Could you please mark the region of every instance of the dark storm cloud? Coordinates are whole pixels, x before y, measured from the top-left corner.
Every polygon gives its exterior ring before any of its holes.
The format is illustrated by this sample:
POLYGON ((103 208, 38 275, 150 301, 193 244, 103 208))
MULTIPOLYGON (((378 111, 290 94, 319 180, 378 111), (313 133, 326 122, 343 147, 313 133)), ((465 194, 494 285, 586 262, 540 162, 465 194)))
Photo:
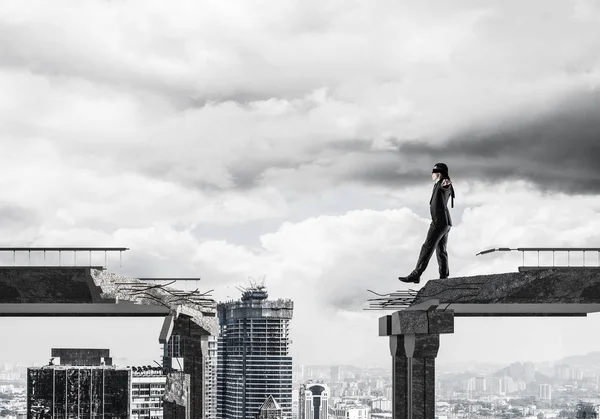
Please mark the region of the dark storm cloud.
MULTIPOLYGON (((453 135, 445 142, 438 145, 419 140, 407 141, 389 140, 390 144, 397 144, 397 150, 374 149, 372 140, 356 139, 317 143, 285 156, 245 155, 235 160, 228 168, 236 189, 244 190, 261 186, 266 172, 271 169, 291 169, 301 176, 312 172, 335 182, 352 182, 396 188, 427 182, 431 167, 437 162, 444 162, 450 166, 450 174, 453 179, 478 179, 490 182, 509 180, 530 180, 543 192, 562 192, 570 194, 591 194, 600 193, 600 91, 578 91, 565 97, 544 113, 532 108, 530 117, 523 113, 473 126, 453 135)), ((173 180, 201 189, 213 189, 193 176, 186 180, 172 173, 173 180)), ((165 178, 165 173, 159 170, 158 176, 165 178)), ((157 166, 152 171, 157 172, 157 166)))
POLYGON ((398 144, 398 151, 374 150, 370 141, 360 140, 337 141, 325 144, 318 150, 284 161, 252 160, 232 169, 238 188, 250 188, 256 186, 265 170, 269 168, 299 168, 302 164, 309 165, 321 155, 335 156, 333 164, 327 168, 328 176, 344 181, 392 187, 401 187, 427 181, 433 163, 444 162, 449 165, 451 176, 455 179, 479 179, 490 182, 509 180, 525 180, 533 182, 541 191, 574 194, 591 194, 600 193, 600 92, 596 90, 573 92, 558 102, 543 114, 532 108, 530 116, 523 114, 483 123, 461 131, 442 144, 434 145, 419 140, 399 142, 393 139, 389 142, 398 144))
POLYGON ((562 100, 550 111, 538 117, 521 117, 482 127, 465 130, 452 138, 446 143, 436 147, 414 142, 401 145, 400 150, 403 159, 429 157, 432 162, 442 160, 450 166, 452 176, 456 178, 479 178, 489 181, 514 180, 521 179, 531 181, 543 191, 590 194, 600 193, 600 90, 572 94, 562 100))
POLYGON ((352 163, 344 175, 346 179, 368 184, 396 186, 422 182, 435 162, 445 162, 450 168, 450 176, 455 179, 481 179, 489 182, 508 180, 529 180, 545 192, 563 192, 569 194, 591 194, 600 193, 600 90, 573 93, 559 102, 549 111, 536 117, 518 116, 469 128, 453 136, 443 144, 433 145, 417 140, 400 142, 391 140, 398 145, 398 152, 365 151, 361 158, 362 164, 352 163))

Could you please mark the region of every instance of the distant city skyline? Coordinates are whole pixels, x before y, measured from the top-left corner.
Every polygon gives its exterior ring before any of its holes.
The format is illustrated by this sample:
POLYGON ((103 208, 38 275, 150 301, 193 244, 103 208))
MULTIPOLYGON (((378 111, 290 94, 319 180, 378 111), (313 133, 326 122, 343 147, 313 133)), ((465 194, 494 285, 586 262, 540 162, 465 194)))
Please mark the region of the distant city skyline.
MULTIPOLYGON (((484 362, 436 362, 436 372, 443 373, 450 371, 463 371, 467 373, 483 369, 491 371, 497 371, 503 368, 507 368, 513 364, 523 364, 532 363, 538 368, 544 368, 554 370, 559 367, 566 367, 566 371, 573 369, 592 368, 600 370, 600 366, 597 362, 600 357, 600 351, 574 354, 567 357, 548 361, 537 361, 518 359, 507 362, 488 363, 484 362), (593 364, 599 367, 592 367, 586 364, 582 366, 580 362, 568 361, 572 358, 585 359, 590 357, 594 359, 593 364)), ((331 383, 331 368, 340 369, 340 376, 357 369, 376 369, 389 370, 391 376, 391 370, 389 365, 378 365, 374 363, 358 364, 307 364, 297 363, 294 359, 293 363, 294 373, 299 374, 299 368, 303 368, 305 372, 304 381, 331 383), (321 374, 312 377, 309 375, 311 370, 318 370, 321 374)), ((141 366, 145 365, 156 366, 155 361, 160 362, 160 357, 152 358, 141 358, 137 361, 133 358, 113 356, 112 363, 119 366, 141 366)), ((0 370, 6 365, 41 366, 47 364, 51 356, 47 355, 38 361, 0 361, 0 370)), ((63 345, 64 349, 69 345, 63 345)))
MULTIPOLYGON (((497 367, 471 365, 469 372, 462 368, 451 373, 436 371, 435 387, 436 397, 436 411, 439 415, 458 413, 467 411, 483 415, 507 415, 511 419, 525 416, 534 419, 540 412, 549 417, 560 413, 562 417, 575 419, 575 411, 582 409, 598 409, 600 400, 597 396, 600 389, 600 367, 598 363, 600 352, 579 356, 566 360, 580 365, 574 368, 560 363, 549 370, 545 368, 541 371, 528 361, 497 367)), ((333 409, 335 419, 342 419, 348 415, 376 419, 387 419, 391 413, 393 393, 391 370, 387 369, 368 369, 342 365, 340 371, 344 377, 340 380, 316 379, 301 379, 298 374, 316 375, 325 378, 336 368, 321 366, 296 366, 295 390, 300 390, 295 399, 302 403, 303 385, 328 388, 327 404, 333 409)), ((3 386, 16 403, 9 410, 22 410, 25 390, 18 385, 14 388, 3 386)), ((11 402, 4 399, 0 405, 9 406, 11 402)), ((92 350, 78 352, 95 356, 92 350)), ((23 367, 13 370, 23 374, 23 367)), ((296 408, 303 414, 299 403, 296 408)), ((273 407, 278 407, 272 400, 273 407)), ((156 376, 155 372, 148 377, 156 376)))

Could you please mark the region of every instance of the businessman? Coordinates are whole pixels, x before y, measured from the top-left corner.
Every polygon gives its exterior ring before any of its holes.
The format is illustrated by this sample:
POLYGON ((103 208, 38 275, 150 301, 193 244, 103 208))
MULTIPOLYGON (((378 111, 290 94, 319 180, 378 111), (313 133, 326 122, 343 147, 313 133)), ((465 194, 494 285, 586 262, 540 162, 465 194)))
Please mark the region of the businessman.
POLYGON ((435 183, 430 201, 430 214, 432 219, 426 239, 421 249, 418 261, 415 269, 407 277, 399 277, 399 281, 410 283, 419 283, 421 276, 426 269, 434 251, 436 252, 439 268, 440 279, 449 278, 449 269, 447 247, 448 234, 452 225, 452 220, 447 205, 449 197, 452 197, 452 208, 454 205, 454 199, 455 195, 451 179, 448 174, 448 168, 446 164, 442 163, 438 163, 433 167, 432 174, 432 179, 435 183))

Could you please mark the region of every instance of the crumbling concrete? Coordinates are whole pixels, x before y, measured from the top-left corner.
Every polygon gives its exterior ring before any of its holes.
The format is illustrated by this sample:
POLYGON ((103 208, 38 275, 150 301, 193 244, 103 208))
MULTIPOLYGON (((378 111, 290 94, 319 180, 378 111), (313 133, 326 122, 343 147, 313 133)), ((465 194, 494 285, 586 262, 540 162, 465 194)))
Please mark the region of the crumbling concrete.
POLYGON ((168 373, 167 376, 165 391, 163 399, 164 401, 173 403, 186 408, 189 404, 190 382, 190 375, 179 371, 178 372, 168 373))
POLYGON ((184 371, 178 374, 171 374, 167 376, 167 387, 171 389, 164 397, 164 419, 176 419, 180 418, 203 419, 205 407, 204 392, 205 366, 205 355, 202 343, 210 335, 218 335, 218 326, 216 314, 216 305, 207 306, 195 304, 191 302, 181 303, 180 297, 175 296, 169 292, 176 289, 164 287, 158 287, 146 290, 143 294, 132 294, 126 290, 131 288, 131 284, 147 284, 142 281, 98 270, 92 270, 91 275, 96 285, 100 287, 104 298, 113 298, 119 302, 124 300, 138 304, 169 306, 170 314, 165 320, 165 324, 159 338, 167 342, 171 334, 180 336, 184 371), (118 283, 128 283, 130 286, 122 286, 118 283))
POLYGON ((90 274, 94 284, 100 288, 102 298, 119 302, 130 302, 135 304, 160 306, 167 307, 174 314, 176 318, 181 314, 191 318, 192 322, 203 329, 205 334, 210 335, 218 335, 218 324, 216 316, 216 303, 209 306, 194 304, 190 302, 181 303, 181 299, 169 293, 168 291, 177 291, 175 288, 169 287, 149 289, 142 294, 134 294, 130 291, 133 287, 130 285, 120 285, 123 283, 131 284, 152 285, 138 279, 124 276, 101 270, 91 269, 90 274))
POLYGON ((413 305, 432 299, 438 299, 440 304, 455 303, 485 304, 496 303, 531 303, 560 304, 573 303, 577 304, 594 303, 600 303, 600 272, 599 268, 575 269, 560 268, 536 271, 506 273, 465 277, 458 277, 440 280, 429 280, 419 291, 413 305))

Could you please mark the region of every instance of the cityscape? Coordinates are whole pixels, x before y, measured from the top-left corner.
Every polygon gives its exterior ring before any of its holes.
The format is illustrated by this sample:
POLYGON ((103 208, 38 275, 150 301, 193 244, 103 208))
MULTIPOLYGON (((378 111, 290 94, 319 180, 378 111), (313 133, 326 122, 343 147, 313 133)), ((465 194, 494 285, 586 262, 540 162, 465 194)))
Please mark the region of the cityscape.
MULTIPOLYGON (((34 414, 47 407, 32 401, 46 399, 53 410, 51 418, 92 417, 104 414, 108 417, 163 418, 163 402, 166 391, 166 377, 164 369, 157 366, 113 366, 109 349, 52 349, 50 365, 3 364, 0 368, 0 418, 42 417, 34 414), (111 390, 111 394, 104 394, 95 387, 104 380, 112 380, 103 388, 111 390), (127 411, 122 416, 108 412, 108 406, 115 411, 127 411), (58 358, 61 365, 53 364, 58 358)), ((479 365, 455 367, 440 365, 436 380, 436 418, 580 418, 597 414, 600 403, 600 352, 572 357, 578 367, 568 365, 563 360, 553 363, 515 362, 505 366, 479 365)), ((238 402, 243 397, 238 386, 227 383, 231 378, 220 372, 217 361, 226 351, 217 349, 217 339, 211 339, 209 356, 206 361, 209 386, 205 390, 206 418, 259 417, 261 410, 280 418, 305 419, 392 419, 393 384, 390 370, 383 368, 364 368, 345 365, 319 366, 283 364, 269 370, 263 363, 262 377, 278 373, 278 385, 271 384, 267 391, 260 394, 248 387, 248 404, 238 402), (220 402, 229 398, 239 403, 222 403, 230 409, 223 413, 220 402), (233 394, 218 390, 228 387, 234 390, 233 394), (269 394, 262 402, 258 402, 265 394, 269 394)), ((178 336, 173 336, 165 349, 163 359, 176 358, 179 353, 178 336)), ((258 370, 255 365, 248 373, 249 377, 258 370)), ((265 293, 263 288, 253 292, 265 293)), ((273 332, 282 330, 277 325, 273 332)))
MULTIPOLYGON (((209 323, 181 314, 176 321, 172 313, 167 316, 159 340, 165 342, 154 365, 117 365, 114 356, 127 356, 131 354, 113 354, 110 348, 48 348, 48 364, 30 365, 24 362, 0 364, 0 417, 13 419, 26 418, 104 418, 163 419, 192 417, 217 419, 392 419, 394 410, 394 380, 391 368, 338 365, 296 365, 290 355, 290 331, 293 327, 294 301, 288 298, 271 298, 265 285, 252 280, 247 288, 240 287, 240 299, 216 303, 217 333, 205 335, 201 331, 210 329, 209 323)), ((557 418, 576 419, 594 417, 600 410, 600 351, 547 362, 513 362, 507 365, 472 364, 468 365, 437 365, 435 379, 435 417, 439 419, 462 418, 557 418)), ((97 280, 111 275, 83 267, 43 267, 43 272, 54 272, 54 280, 59 280, 61 273, 88 272, 97 280)), ((5 267, 5 271, 35 272, 35 267, 5 267)), ((186 300, 177 310, 192 314, 185 306, 198 304, 200 300, 186 300)))
POLYGON ((0 373, 0 419, 600 419, 600 323, 600 0, 0 0, 0 373))
MULTIPOLYGON (((478 418, 579 419, 597 417, 600 412, 600 352, 573 355, 550 361, 495 363, 435 362, 439 345, 439 333, 454 333, 454 315, 506 314, 510 304, 485 301, 468 310, 469 305, 453 304, 453 310, 438 309, 439 300, 428 297, 420 303, 419 294, 384 297, 382 311, 390 311, 384 304, 398 304, 401 309, 379 318, 379 335, 388 337, 392 355, 389 368, 374 365, 312 365, 295 362, 291 352, 296 303, 285 295, 271 296, 264 281, 249 280, 247 287, 238 286, 238 298, 217 302, 206 292, 173 288, 175 282, 198 281, 194 278, 133 278, 110 272, 107 267, 78 265, 0 266, 0 288, 3 292, 0 314, 11 317, 60 315, 83 318, 91 316, 155 316, 163 319, 158 338, 160 350, 149 365, 127 365, 117 360, 133 359, 134 353, 115 353, 109 344, 102 347, 47 347, 47 362, 0 362, 0 418, 24 418, 243 419, 399 419, 407 400, 424 400, 425 419, 478 418), (409 353, 411 335, 420 348, 409 353), (421 381, 424 392, 413 390, 421 381)), ((521 279, 528 269, 537 269, 539 275, 575 275, 594 282, 599 268, 558 267, 544 268, 521 266, 518 273, 502 273, 505 283, 521 279)), ((121 252, 129 248, 10 248, 0 250, 15 252, 121 252)), ((559 301, 552 304, 538 303, 533 314, 572 316, 578 305, 568 305, 564 312, 559 301)), ((540 294, 547 293, 547 278, 542 280, 540 294)), ((522 309, 528 304, 517 304, 520 315, 532 315, 522 309)), ((447 287, 451 282, 429 281, 447 287)), ((492 286, 495 291, 502 283, 496 280, 492 286)), ((530 282, 529 290, 535 290, 535 282, 530 282)), ((478 295, 489 291, 482 287, 478 295)))

